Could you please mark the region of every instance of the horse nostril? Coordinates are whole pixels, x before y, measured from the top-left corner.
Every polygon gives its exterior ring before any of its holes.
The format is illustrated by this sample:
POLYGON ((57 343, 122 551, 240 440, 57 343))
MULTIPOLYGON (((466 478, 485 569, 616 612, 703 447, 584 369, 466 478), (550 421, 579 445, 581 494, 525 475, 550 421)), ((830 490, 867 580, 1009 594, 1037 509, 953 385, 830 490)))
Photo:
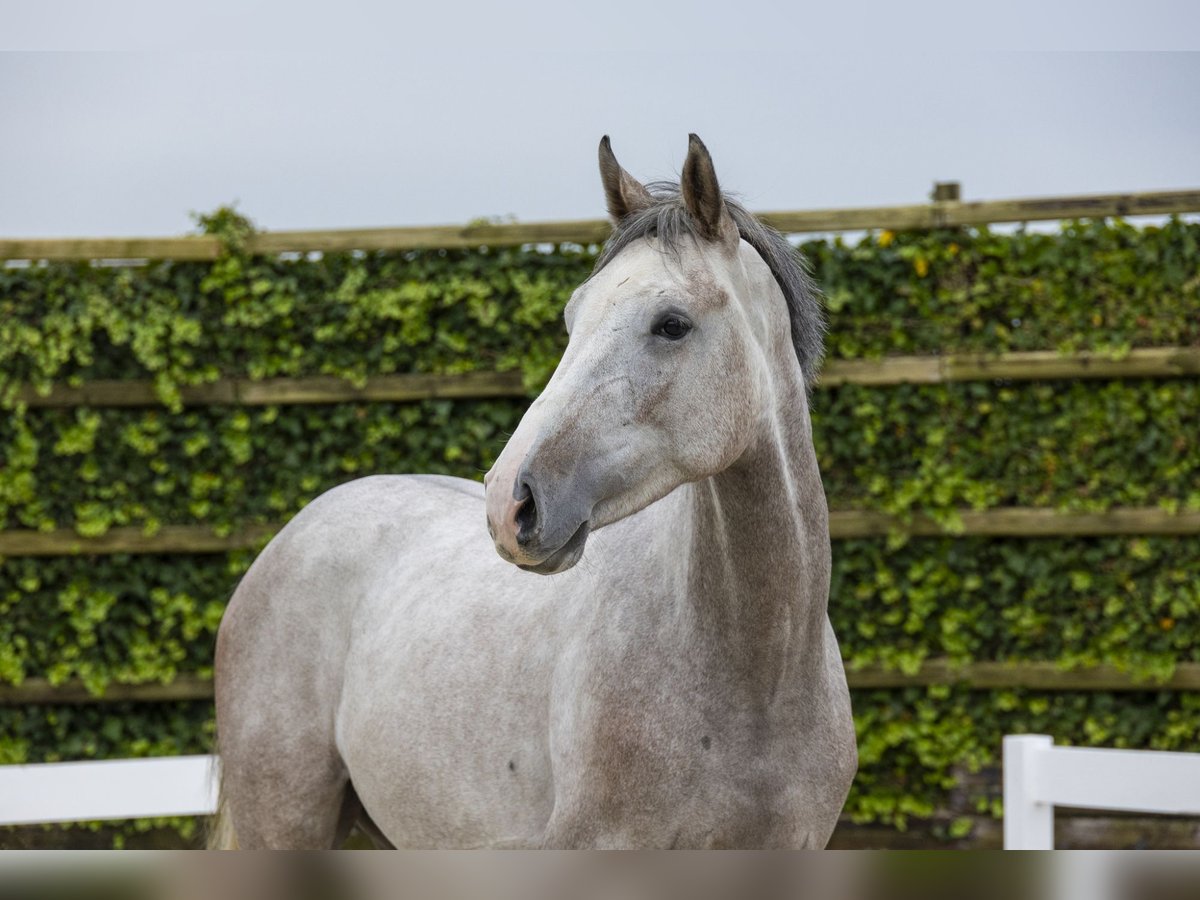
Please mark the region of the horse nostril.
POLYGON ((523 545, 527 544, 532 540, 538 524, 538 511, 532 490, 527 483, 522 483, 521 488, 521 495, 518 499, 520 504, 515 517, 515 521, 518 526, 517 543, 523 545))

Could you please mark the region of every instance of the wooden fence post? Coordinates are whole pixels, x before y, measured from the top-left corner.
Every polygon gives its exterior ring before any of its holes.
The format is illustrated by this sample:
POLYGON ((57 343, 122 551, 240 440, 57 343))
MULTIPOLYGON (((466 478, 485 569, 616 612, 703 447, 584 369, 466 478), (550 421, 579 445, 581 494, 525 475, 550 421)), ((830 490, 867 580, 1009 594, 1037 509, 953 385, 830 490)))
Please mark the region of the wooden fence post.
POLYGON ((961 199, 961 184, 956 181, 950 181, 946 182, 934 182, 931 198, 933 202, 959 202, 961 199))

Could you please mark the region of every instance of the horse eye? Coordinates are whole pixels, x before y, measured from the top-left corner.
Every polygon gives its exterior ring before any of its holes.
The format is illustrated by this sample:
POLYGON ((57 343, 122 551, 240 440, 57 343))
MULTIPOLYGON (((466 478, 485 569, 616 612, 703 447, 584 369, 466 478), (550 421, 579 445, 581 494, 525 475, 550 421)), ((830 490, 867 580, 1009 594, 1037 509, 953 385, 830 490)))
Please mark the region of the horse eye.
POLYGON ((662 336, 671 340, 678 340, 682 338, 690 331, 692 326, 685 320, 677 316, 667 316, 658 323, 654 330, 655 334, 662 336))

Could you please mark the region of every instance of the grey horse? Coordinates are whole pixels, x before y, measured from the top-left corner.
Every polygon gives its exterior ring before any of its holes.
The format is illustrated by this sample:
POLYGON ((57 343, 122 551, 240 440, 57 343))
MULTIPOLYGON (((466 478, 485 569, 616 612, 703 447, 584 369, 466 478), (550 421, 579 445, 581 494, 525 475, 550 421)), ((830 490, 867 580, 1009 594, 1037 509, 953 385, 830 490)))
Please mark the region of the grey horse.
POLYGON ((243 578, 222 621, 216 649, 216 710, 222 765, 221 806, 213 846, 331 848, 357 824, 385 847, 823 847, 835 827, 858 762, 844 666, 827 614, 830 562, 828 512, 811 437, 807 394, 820 361, 823 327, 819 299, 792 247, 721 192, 708 150, 693 134, 680 183, 641 184, 618 165, 606 137, 600 144, 600 169, 614 231, 591 277, 575 291, 564 312, 570 343, 553 377, 521 422, 483 483, 438 476, 373 476, 338 486, 311 503, 273 539, 243 578))

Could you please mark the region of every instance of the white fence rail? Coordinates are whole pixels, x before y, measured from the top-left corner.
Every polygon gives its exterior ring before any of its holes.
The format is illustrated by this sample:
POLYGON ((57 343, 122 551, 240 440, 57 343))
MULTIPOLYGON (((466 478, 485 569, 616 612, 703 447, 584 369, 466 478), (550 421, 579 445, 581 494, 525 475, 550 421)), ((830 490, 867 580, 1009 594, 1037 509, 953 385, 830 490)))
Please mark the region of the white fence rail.
POLYGON ((0 766, 0 825, 8 825, 213 814, 216 808, 216 757, 207 755, 192 756, 0 766))
POLYGON ((1054 849, 1054 806, 1179 815, 1200 815, 1200 753, 1055 747, 1051 737, 1043 735, 1009 735, 1003 740, 1004 849, 1054 849))

